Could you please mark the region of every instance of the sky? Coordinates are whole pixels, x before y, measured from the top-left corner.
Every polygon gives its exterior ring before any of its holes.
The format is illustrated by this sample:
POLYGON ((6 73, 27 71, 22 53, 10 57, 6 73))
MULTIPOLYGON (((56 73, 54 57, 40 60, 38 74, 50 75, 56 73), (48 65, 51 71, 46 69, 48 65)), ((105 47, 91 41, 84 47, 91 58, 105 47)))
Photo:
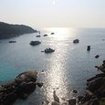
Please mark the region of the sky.
POLYGON ((105 28, 105 0, 0 0, 0 21, 16 24, 24 24, 29 25, 33 27, 73 27, 80 28, 80 27, 105 28))

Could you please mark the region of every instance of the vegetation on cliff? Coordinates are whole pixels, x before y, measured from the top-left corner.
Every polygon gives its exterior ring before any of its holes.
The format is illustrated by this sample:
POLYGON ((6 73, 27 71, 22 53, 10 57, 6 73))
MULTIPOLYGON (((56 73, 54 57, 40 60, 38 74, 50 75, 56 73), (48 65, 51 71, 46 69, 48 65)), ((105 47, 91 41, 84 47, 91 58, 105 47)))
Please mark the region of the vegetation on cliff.
POLYGON ((3 23, 5 22, 0 22, 0 39, 4 39, 13 37, 17 36, 28 33, 33 33, 38 31, 36 30, 35 30, 28 26, 24 25, 20 25, 14 24, 16 25, 11 24, 3 23))

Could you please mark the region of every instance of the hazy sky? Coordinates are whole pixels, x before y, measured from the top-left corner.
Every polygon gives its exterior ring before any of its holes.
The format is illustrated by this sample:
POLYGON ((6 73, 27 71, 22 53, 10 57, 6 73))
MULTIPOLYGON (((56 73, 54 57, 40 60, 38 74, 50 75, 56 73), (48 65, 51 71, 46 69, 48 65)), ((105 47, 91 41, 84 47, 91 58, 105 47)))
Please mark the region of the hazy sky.
POLYGON ((50 26, 55 27, 61 26, 59 27, 105 27, 105 0, 0 0, 0 21, 4 21, 4 22, 24 24, 30 25, 34 27, 46 27, 50 26))

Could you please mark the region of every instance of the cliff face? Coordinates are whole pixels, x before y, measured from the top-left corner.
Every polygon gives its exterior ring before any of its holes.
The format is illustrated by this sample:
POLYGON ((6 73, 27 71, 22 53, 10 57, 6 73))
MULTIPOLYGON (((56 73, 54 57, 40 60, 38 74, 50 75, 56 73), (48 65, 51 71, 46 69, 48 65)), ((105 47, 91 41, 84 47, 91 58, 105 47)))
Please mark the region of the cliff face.
POLYGON ((36 30, 35 30, 28 26, 22 25, 17 25, 9 24, 1 22, 0 23, 0 39, 4 39, 13 37, 17 36, 28 33, 33 33, 38 31, 36 30))

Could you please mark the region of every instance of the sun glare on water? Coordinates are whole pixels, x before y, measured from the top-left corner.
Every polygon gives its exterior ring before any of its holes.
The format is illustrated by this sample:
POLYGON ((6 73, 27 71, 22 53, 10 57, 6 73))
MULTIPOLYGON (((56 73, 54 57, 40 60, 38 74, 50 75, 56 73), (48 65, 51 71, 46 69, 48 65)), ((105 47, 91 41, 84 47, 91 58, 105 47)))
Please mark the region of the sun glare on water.
POLYGON ((74 32, 73 29, 62 27, 54 27, 50 28, 46 28, 46 29, 50 34, 50 32, 54 32, 55 34, 52 36, 57 40, 63 40, 67 39, 67 38, 72 36, 74 32))
MULTIPOLYGON (((47 34, 48 34, 48 38, 49 42, 49 44, 51 40, 51 44, 48 46, 50 46, 56 50, 54 54, 51 57, 51 62, 49 59, 50 68, 47 73, 46 78, 46 84, 44 93, 46 97, 46 99, 47 99, 51 102, 52 102, 54 97, 53 96, 54 89, 56 91, 57 95, 61 101, 62 101, 62 97, 64 97, 68 98, 70 96, 69 91, 70 93, 71 89, 70 87, 68 91, 68 87, 66 79, 67 80, 65 69, 66 70, 65 66, 66 62, 65 63, 65 58, 67 58, 66 54, 68 51, 69 46, 68 41, 69 38, 70 40, 72 36, 73 37, 75 33, 75 30, 73 29, 62 27, 51 27, 53 28, 49 27, 51 28, 46 28, 44 29, 47 34), (53 34, 50 33, 55 33, 53 34)), ((64 102, 60 102, 62 103, 64 102)))

